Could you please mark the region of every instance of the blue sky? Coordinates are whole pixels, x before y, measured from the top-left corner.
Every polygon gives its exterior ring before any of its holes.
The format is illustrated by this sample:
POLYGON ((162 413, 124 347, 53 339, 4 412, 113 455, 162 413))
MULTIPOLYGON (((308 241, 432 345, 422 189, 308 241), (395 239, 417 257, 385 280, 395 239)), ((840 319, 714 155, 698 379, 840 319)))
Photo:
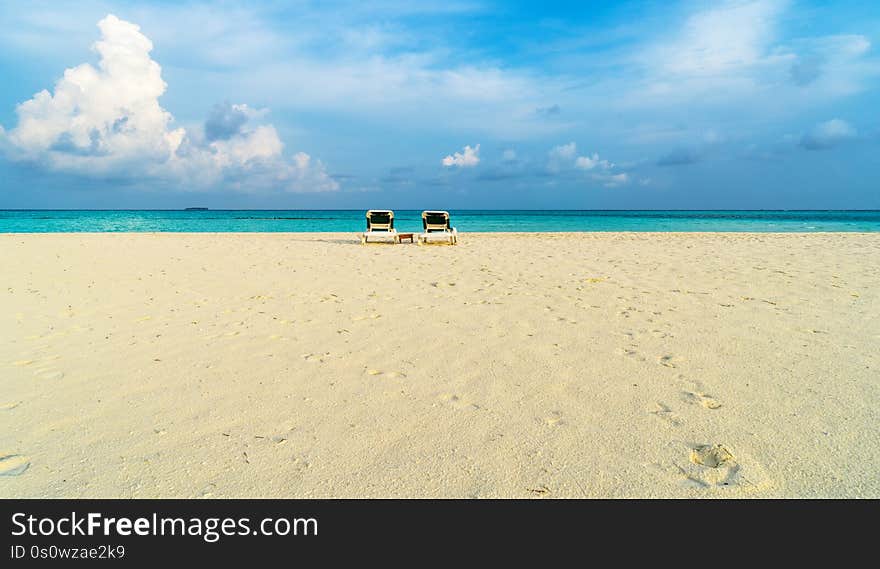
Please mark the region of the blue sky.
POLYGON ((625 209, 880 208, 880 9, 875 2, 815 2, 792 0, 748 0, 724 2, 267 2, 3 2, 0 14, 0 208, 174 208, 192 206, 240 208, 620 208, 625 209))

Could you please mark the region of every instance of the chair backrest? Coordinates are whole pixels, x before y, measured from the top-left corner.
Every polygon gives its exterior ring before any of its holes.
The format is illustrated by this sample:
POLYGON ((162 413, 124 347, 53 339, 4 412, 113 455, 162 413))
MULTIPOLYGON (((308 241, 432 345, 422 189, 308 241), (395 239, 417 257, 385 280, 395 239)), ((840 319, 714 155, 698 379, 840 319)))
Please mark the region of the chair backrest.
POLYGON ((423 227, 425 232, 429 232, 446 231, 450 230, 450 216, 448 212, 444 211, 423 211, 422 214, 423 227))
POLYGON ((390 210, 370 210, 366 212, 367 231, 389 231, 394 228, 394 213, 390 210))

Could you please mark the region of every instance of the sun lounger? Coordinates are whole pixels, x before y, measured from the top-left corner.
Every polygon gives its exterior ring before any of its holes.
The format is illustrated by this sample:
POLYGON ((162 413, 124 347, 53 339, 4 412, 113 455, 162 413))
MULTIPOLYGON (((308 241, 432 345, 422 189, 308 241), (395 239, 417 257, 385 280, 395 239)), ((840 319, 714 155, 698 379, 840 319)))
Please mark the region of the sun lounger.
POLYGON ((391 238, 394 243, 399 243, 399 237, 394 227, 394 212, 390 210, 368 210, 366 214, 367 230, 361 234, 361 243, 365 245, 370 237, 378 237, 384 239, 391 238))
POLYGON ((442 240, 447 241, 452 245, 457 244, 457 230, 450 225, 450 216, 448 212, 444 211, 422 211, 423 231, 418 238, 419 245, 434 240, 442 240))

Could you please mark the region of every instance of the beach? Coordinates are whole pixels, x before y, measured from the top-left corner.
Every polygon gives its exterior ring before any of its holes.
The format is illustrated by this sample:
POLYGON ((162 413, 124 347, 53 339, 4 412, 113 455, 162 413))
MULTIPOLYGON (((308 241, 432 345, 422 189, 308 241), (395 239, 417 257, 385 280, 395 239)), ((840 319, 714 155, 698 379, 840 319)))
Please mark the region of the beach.
POLYGON ((0 234, 3 281, 0 304, 0 497, 575 498, 880 497, 880 233, 463 233, 457 246, 360 245, 353 233, 118 233, 0 234))

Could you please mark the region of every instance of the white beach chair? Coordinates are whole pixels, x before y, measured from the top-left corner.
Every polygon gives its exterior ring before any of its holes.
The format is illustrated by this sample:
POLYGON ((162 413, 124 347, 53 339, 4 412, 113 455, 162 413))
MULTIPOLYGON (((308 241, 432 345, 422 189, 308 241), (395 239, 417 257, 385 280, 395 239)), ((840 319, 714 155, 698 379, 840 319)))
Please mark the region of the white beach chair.
POLYGON ((448 212, 444 211, 429 211, 422 211, 423 231, 418 237, 418 243, 423 244, 433 240, 442 240, 447 241, 451 245, 457 244, 457 230, 450 225, 450 216, 448 212))
POLYGON ((383 239, 391 238, 394 243, 399 243, 400 239, 394 226, 394 212, 390 210, 368 210, 366 214, 367 230, 361 234, 361 243, 366 244, 369 237, 379 237, 383 239))

